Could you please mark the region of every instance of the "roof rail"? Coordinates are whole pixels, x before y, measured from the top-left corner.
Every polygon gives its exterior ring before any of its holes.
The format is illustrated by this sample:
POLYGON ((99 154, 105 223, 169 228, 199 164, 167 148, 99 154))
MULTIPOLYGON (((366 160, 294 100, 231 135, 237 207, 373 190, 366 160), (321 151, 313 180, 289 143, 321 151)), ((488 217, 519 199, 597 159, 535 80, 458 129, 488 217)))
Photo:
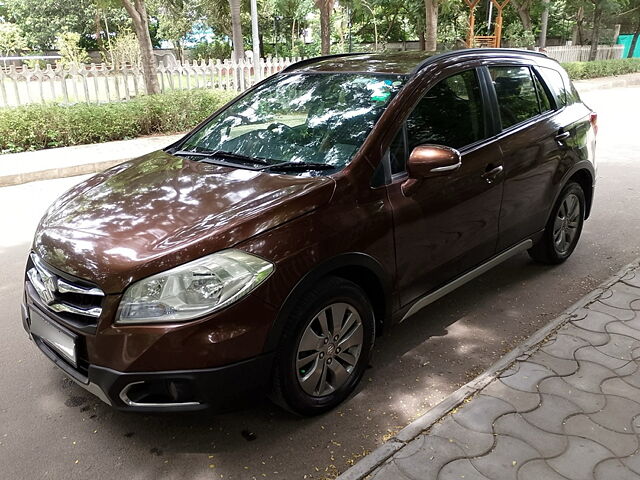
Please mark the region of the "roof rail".
POLYGON ((420 63, 412 70, 411 75, 414 75, 425 67, 433 62, 433 61, 452 56, 463 54, 476 54, 481 53, 503 54, 526 55, 533 55, 545 58, 549 58, 545 53, 529 50, 525 50, 501 48, 464 48, 462 49, 454 50, 437 54, 427 58, 420 63))
POLYGON ((365 55, 370 53, 368 52, 354 52, 350 53, 343 53, 326 55, 314 57, 307 58, 294 63, 284 68, 281 72, 287 72, 298 68, 307 65, 322 61, 322 60, 341 57, 360 55, 365 55))

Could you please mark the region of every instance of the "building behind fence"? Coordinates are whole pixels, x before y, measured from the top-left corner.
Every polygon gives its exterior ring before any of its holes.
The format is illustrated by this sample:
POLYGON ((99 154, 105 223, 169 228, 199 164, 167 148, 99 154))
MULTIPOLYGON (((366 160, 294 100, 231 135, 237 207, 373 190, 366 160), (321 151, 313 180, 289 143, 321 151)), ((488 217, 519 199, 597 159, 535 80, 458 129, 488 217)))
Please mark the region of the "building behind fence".
MULTIPOLYGON (((48 65, 41 67, 37 64, 32 68, 12 64, 0 69, 0 107, 15 106, 37 103, 57 102, 66 104, 82 102, 97 103, 126 100, 146 92, 141 67, 132 65, 118 67, 93 63, 86 65, 74 66, 48 65)), ((172 64, 161 62, 158 67, 159 83, 163 92, 174 90, 188 90, 196 88, 214 88, 243 91, 261 79, 276 73, 300 59, 280 58, 261 59, 256 68, 250 58, 236 63, 230 60, 220 61, 196 61, 172 64)), ((545 49, 547 55, 561 62, 588 60, 590 46, 558 46, 545 49)), ((620 45, 598 47, 597 59, 621 58, 624 46, 620 45)))

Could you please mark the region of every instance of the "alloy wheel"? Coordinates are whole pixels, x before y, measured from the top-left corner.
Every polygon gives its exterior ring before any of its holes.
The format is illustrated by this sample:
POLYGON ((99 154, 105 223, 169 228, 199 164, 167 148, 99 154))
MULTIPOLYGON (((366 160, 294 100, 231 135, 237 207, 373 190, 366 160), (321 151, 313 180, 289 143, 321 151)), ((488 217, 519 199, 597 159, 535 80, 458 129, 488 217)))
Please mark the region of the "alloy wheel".
POLYGON ((558 209, 554 224, 553 233, 554 247, 557 253, 561 255, 566 254, 570 249, 577 235, 580 224, 581 206, 578 197, 574 194, 570 193, 564 199, 558 209))
POLYGON ((316 397, 327 396, 337 390, 345 384, 355 369, 361 353, 363 344, 363 330, 362 319, 354 307, 346 303, 333 303, 324 308, 314 316, 305 329, 298 344, 296 355, 296 369, 298 382, 306 394, 316 397))

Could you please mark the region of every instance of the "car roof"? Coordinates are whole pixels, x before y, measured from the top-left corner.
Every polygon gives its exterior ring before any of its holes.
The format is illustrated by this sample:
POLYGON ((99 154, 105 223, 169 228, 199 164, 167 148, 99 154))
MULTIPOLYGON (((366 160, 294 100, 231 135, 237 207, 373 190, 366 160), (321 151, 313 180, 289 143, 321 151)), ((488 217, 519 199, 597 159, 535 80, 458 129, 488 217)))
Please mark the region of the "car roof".
POLYGON ((441 53, 421 51, 388 52, 368 53, 350 53, 330 55, 306 59, 293 64, 283 70, 285 72, 325 73, 332 72, 358 72, 405 75, 415 74, 425 66, 447 58, 456 57, 462 60, 471 57, 481 57, 485 59, 493 57, 507 57, 529 59, 549 58, 542 53, 522 50, 495 48, 475 48, 473 49, 462 49, 441 53))

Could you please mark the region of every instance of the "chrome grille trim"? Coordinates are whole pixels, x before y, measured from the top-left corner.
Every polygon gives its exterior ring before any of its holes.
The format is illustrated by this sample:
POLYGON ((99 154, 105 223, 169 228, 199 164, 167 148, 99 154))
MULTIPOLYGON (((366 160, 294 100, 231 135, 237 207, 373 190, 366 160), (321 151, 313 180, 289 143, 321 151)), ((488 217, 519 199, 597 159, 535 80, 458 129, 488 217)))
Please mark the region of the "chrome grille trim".
POLYGON ((34 266, 27 271, 27 276, 33 287, 40 298, 46 305, 51 310, 58 313, 67 313, 94 318, 99 318, 102 312, 102 308, 95 306, 88 308, 83 308, 62 300, 58 297, 57 293, 63 294, 66 293, 80 295, 85 295, 95 297, 104 297, 104 292, 100 289, 96 287, 85 287, 71 283, 50 272, 35 253, 31 253, 30 257, 34 266))

